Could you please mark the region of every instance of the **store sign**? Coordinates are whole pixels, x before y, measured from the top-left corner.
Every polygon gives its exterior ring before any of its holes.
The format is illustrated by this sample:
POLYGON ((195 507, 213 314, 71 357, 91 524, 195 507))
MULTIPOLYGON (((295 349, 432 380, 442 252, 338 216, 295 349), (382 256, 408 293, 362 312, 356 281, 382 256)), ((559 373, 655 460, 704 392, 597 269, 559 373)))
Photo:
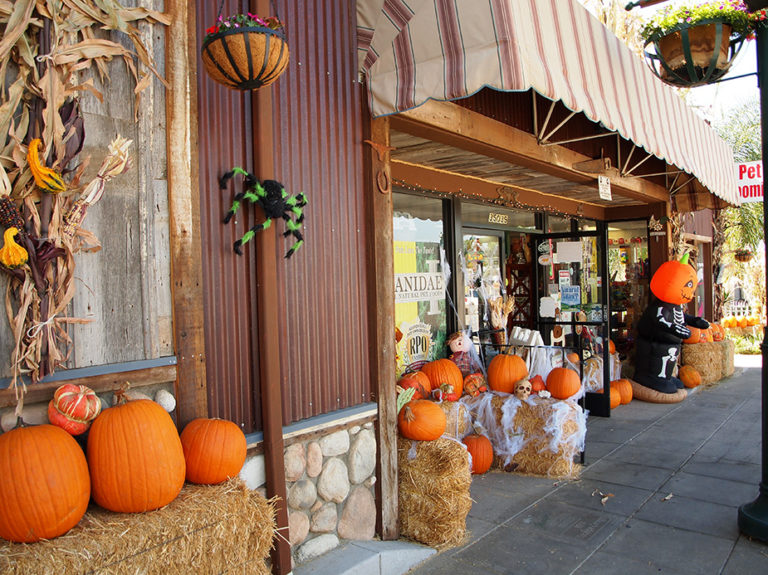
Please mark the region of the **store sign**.
POLYGON ((754 161, 737 164, 737 178, 739 197, 743 203, 763 202, 763 178, 762 161, 754 161))
POLYGON ((432 343, 432 332, 429 324, 417 323, 408 327, 401 342, 401 352, 404 365, 409 366, 429 362, 432 343))
POLYGON ((431 314, 440 313, 439 302, 445 298, 444 292, 445 287, 443 274, 438 271, 438 260, 430 260, 426 262, 429 272, 416 272, 395 274, 395 303, 403 303, 425 301, 430 301, 430 310, 426 313, 431 314))
POLYGON ((599 195, 600 199, 611 201, 612 199, 611 186, 609 177, 605 176, 598 176, 598 187, 599 195))
POLYGON ((509 215, 505 214, 495 213, 492 212, 488 214, 488 223, 507 225, 509 222, 509 215))

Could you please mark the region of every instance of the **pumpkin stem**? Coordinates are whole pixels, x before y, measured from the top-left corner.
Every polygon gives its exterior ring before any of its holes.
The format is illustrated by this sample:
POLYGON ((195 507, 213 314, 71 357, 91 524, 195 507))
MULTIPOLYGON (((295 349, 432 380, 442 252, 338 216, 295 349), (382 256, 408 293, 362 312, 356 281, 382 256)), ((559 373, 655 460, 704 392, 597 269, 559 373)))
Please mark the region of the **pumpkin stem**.
POLYGON ((415 416, 410 406, 406 405, 404 408, 404 419, 409 423, 414 421, 415 420, 415 416))
POLYGON ((27 427, 29 425, 22 419, 21 415, 17 415, 16 425, 15 423, 14 429, 19 428, 27 427))
POLYGON ((126 381, 121 384, 120 389, 116 390, 114 393, 116 401, 116 405, 122 405, 127 403, 128 399, 126 393, 131 386, 130 382, 126 381))
POLYGON ((687 265, 689 262, 689 258, 690 252, 686 252, 682 257, 680 260, 680 263, 684 265, 687 265))

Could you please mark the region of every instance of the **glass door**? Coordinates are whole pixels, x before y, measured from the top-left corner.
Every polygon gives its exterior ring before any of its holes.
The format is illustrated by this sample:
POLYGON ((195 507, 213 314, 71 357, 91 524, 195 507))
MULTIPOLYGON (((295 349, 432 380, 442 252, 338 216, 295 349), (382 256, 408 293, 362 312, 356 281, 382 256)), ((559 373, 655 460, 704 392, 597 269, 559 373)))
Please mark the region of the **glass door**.
POLYGON ((463 229, 463 262, 462 266, 464 278, 464 326, 474 335, 473 339, 478 343, 487 341, 491 333, 497 328, 492 325, 492 320, 488 304, 489 301, 504 294, 504 282, 502 274, 503 248, 503 233, 490 230, 475 230, 463 229))
POLYGON ((609 353, 608 322, 610 311, 608 297, 606 243, 605 225, 599 222, 595 231, 546 234, 535 237, 537 288, 537 325, 546 344, 563 348, 564 365, 579 371, 586 391, 585 406, 593 415, 610 416, 609 388, 611 377, 611 357, 609 353))

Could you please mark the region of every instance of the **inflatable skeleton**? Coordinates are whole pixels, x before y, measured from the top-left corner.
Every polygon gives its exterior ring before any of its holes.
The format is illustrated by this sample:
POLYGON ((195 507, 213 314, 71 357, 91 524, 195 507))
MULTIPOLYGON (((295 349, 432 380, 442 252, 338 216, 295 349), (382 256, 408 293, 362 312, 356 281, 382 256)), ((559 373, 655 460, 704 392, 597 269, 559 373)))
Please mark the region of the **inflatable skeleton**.
POLYGON ((642 385, 666 394, 673 394, 684 387, 682 381, 672 376, 680 355, 680 344, 691 335, 688 325, 704 329, 710 326, 703 318, 686 315, 683 306, 692 300, 698 282, 695 270, 688 263, 688 253, 679 261, 669 261, 662 264, 651 279, 650 288, 654 297, 642 316, 637 326, 638 332, 636 351, 636 370, 634 380, 642 385))

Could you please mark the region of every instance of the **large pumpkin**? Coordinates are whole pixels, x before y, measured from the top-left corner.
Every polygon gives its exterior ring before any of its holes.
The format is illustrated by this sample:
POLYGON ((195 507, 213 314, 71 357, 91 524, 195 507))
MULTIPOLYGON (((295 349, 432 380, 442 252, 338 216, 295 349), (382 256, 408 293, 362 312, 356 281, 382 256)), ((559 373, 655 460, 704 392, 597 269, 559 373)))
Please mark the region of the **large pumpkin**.
POLYGON ((51 423, 63 429, 72 435, 79 435, 85 432, 92 422, 99 414, 101 410, 101 401, 92 389, 84 385, 64 384, 55 391, 53 399, 49 402, 48 411, 48 418, 51 423))
POLYGON ((485 435, 472 434, 467 436, 462 440, 466 447, 472 458, 472 465, 471 474, 484 474, 490 469, 493 459, 493 449, 490 441, 485 435))
POLYGON ((688 262, 689 254, 685 254, 680 261, 668 261, 662 264, 654 274, 650 283, 650 288, 653 294, 661 301, 677 305, 686 304, 692 300, 698 283, 696 271, 688 262))
POLYGON ((233 422, 221 419, 199 418, 192 421, 185 427, 180 436, 186 464, 186 480, 192 483, 213 485, 220 483, 238 475, 246 459, 247 445, 245 437, 241 429, 233 422))
POLYGON ((523 359, 518 356, 509 354, 498 354, 492 360, 488 368, 488 381, 489 385, 492 390, 510 394, 514 392, 515 383, 528 377, 528 370, 523 359))
POLYGON ((158 404, 150 400, 135 400, 105 410, 92 424, 88 439, 87 454, 91 476, 93 497, 97 504, 109 510, 117 512, 141 512, 163 507, 175 499, 184 484, 185 476, 185 465, 184 454, 178 432, 169 414, 158 404))
POLYGON ((50 539, 65 533, 77 524, 85 513, 89 502, 91 485, 85 455, 73 437, 61 428, 48 424, 36 426, 17 428, 0 435, 0 492, 2 499, 0 506, 0 537, 13 542, 33 542, 43 539, 50 539))
POLYGON ((547 390, 551 393, 552 397, 558 399, 566 399, 576 394, 581 389, 581 384, 578 373, 574 369, 558 367, 551 370, 547 378, 546 383, 547 390))
POLYGON ((688 365, 684 365, 679 367, 678 378, 682 381, 686 388, 693 388, 697 387, 703 382, 700 373, 692 366, 688 365))
POLYGON ((439 359, 428 363, 422 367, 422 371, 430 379, 431 390, 440 388, 444 385, 452 386, 454 394, 460 397, 463 391, 463 376, 459 367, 452 361, 448 359, 439 359))
POLYGON ((398 382, 398 385, 404 389, 412 388, 415 390, 413 398, 416 399, 427 399, 430 397, 431 387, 431 383, 429 377, 424 373, 420 371, 414 371, 403 375, 398 382))
POLYGON ((446 430, 446 417, 445 413, 438 404, 429 400, 412 400, 403 407, 398 415, 398 427, 402 435, 408 439, 426 441, 437 440, 446 430))
POLYGON ((620 397, 620 404, 626 404, 630 403, 633 397, 633 391, 631 382, 627 379, 619 379, 611 382, 610 385, 613 392, 614 388, 618 393, 620 397))

